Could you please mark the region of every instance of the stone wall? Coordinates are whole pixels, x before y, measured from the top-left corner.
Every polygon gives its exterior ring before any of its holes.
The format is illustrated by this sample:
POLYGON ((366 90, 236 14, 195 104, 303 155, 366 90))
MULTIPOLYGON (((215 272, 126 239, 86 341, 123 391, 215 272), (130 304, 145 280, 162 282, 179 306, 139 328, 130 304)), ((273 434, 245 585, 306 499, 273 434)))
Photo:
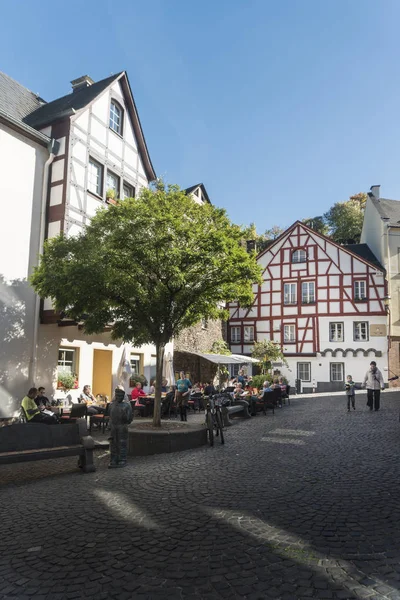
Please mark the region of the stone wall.
POLYGON ((185 351, 194 352, 209 353, 214 342, 223 339, 223 329, 221 321, 208 321, 206 328, 203 327, 201 323, 186 329, 177 337, 174 340, 174 351, 185 351))
MULTIPOLYGON (((395 375, 400 375, 400 348, 399 338, 392 338, 391 343, 389 350, 388 357, 388 363, 389 369, 388 378, 392 377, 395 375)), ((400 387, 400 379, 389 383, 390 387, 400 387)))
POLYGON ((217 365, 186 352, 209 353, 214 342, 225 338, 226 324, 219 321, 208 321, 207 326, 203 327, 201 323, 186 329, 177 337, 174 340, 174 372, 183 371, 190 374, 192 382, 200 381, 203 382, 213 380, 217 370, 217 365))

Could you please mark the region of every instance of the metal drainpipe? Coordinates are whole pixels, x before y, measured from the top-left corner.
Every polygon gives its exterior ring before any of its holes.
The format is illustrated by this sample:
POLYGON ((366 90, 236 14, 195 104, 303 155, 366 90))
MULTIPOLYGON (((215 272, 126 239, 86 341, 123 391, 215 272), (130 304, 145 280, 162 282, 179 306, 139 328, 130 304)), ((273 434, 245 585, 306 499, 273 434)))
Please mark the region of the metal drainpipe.
MULTIPOLYGON (((387 283, 388 281, 387 290, 387 294, 391 299, 391 265, 390 254, 389 239, 390 225, 387 225, 386 232, 386 251, 387 273, 387 283)), ((391 347, 391 340, 392 320, 392 316, 391 311, 389 305, 388 316, 388 354, 391 347)), ((388 360, 389 362, 389 355, 388 360)))
MULTIPOLYGON (((39 232, 39 243, 38 254, 41 255, 43 251, 45 233, 46 219, 46 212, 47 198, 49 183, 49 174, 50 166, 52 163, 59 150, 59 142, 52 138, 48 145, 48 149, 50 154, 44 165, 43 180, 39 232)), ((40 313, 40 297, 36 294, 35 301, 34 320, 33 343, 29 377, 31 385, 36 385, 37 367, 38 334, 40 313)))

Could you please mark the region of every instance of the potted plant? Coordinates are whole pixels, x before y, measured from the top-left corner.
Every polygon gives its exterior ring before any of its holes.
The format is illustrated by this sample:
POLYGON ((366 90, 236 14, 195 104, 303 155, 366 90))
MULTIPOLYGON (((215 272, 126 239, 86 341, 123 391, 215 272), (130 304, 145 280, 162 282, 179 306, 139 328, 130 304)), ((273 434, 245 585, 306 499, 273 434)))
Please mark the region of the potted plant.
POLYGON ((106 193, 106 199, 107 203, 116 205, 117 204, 117 200, 116 193, 114 189, 108 189, 106 193))
POLYGON ((71 390, 75 388, 76 380, 75 376, 74 375, 70 373, 65 372, 63 373, 59 373, 58 375, 58 379, 57 388, 62 390, 66 393, 71 390))

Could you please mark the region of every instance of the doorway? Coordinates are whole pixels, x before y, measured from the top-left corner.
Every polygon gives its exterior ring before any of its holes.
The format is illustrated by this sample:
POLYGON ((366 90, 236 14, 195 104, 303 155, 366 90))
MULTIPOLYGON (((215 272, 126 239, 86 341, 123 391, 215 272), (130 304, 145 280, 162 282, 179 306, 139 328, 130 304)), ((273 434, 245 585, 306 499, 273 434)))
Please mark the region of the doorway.
POLYGON ((95 396, 99 394, 105 396, 106 394, 111 402, 112 396, 112 351, 108 350, 99 350, 95 349, 93 357, 93 378, 92 391, 95 396))

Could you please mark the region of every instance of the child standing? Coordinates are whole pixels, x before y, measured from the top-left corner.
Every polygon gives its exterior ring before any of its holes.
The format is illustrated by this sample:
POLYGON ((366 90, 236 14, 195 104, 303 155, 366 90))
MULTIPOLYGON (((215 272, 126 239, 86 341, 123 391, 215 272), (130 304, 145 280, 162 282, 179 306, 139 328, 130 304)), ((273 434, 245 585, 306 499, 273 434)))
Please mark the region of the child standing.
POLYGON ((348 401, 347 402, 347 406, 349 412, 350 410, 350 401, 352 406, 353 410, 355 410, 355 384, 352 379, 352 375, 348 375, 347 380, 345 384, 345 392, 347 396, 348 401))

